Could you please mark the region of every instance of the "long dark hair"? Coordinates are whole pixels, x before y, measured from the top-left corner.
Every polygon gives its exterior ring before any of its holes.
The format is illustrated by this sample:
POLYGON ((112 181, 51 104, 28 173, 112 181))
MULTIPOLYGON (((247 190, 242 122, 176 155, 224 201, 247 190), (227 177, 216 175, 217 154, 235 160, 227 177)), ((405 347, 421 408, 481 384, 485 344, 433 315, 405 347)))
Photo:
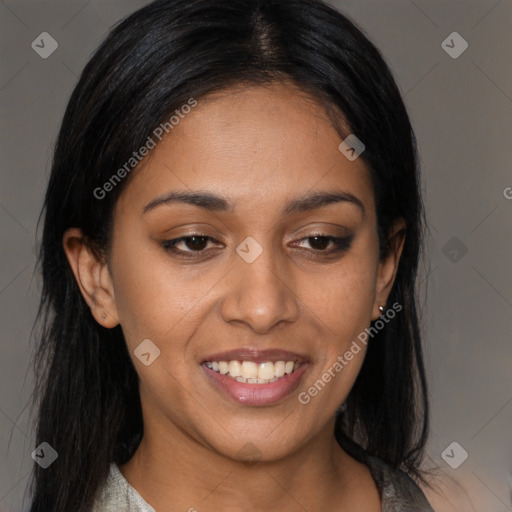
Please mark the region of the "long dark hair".
POLYGON ((149 135, 176 110, 193 98, 240 84, 262 84, 289 79, 324 105, 342 137, 353 132, 367 147, 361 156, 371 173, 376 205, 381 256, 385 254, 387 237, 393 220, 401 215, 407 224, 405 244, 388 304, 399 303, 404 309, 371 339, 362 369, 336 422, 335 435, 340 445, 350 439, 375 455, 422 481, 421 463, 428 430, 428 401, 419 327, 415 284, 425 227, 415 136, 397 85, 379 51, 349 19, 319 0, 156 0, 119 22, 87 63, 69 101, 58 136, 44 206, 44 225, 38 261, 43 279, 42 297, 36 321, 39 342, 33 355, 36 380, 34 409, 38 409, 36 443, 48 442, 58 453, 58 458, 47 470, 34 463, 31 512, 89 512, 99 487, 106 479, 111 461, 121 465, 131 458, 144 434, 137 375, 128 353, 120 326, 107 330, 96 322, 84 300, 63 251, 62 238, 67 227, 81 227, 89 245, 103 255, 108 250, 112 224, 112 213, 117 197, 136 169, 100 200, 94 193, 145 143, 149 135))

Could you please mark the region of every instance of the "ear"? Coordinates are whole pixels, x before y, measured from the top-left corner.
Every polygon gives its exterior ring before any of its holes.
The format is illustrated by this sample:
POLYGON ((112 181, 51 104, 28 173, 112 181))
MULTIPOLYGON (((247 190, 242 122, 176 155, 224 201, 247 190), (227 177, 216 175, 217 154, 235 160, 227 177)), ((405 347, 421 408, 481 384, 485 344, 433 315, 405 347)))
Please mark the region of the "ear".
POLYGON ((65 253, 81 292, 90 309, 92 314, 98 323, 107 328, 115 327, 119 322, 115 301, 113 282, 105 259, 100 257, 87 242, 80 228, 70 228, 64 233, 62 242, 65 253))
POLYGON ((404 219, 400 217, 395 221, 388 239, 386 248, 387 253, 379 264, 377 277, 375 302, 373 308, 372 320, 377 320, 382 314, 378 306, 385 306, 387 302, 389 294, 392 288, 396 275, 400 258, 402 252, 406 234, 406 224, 404 219))

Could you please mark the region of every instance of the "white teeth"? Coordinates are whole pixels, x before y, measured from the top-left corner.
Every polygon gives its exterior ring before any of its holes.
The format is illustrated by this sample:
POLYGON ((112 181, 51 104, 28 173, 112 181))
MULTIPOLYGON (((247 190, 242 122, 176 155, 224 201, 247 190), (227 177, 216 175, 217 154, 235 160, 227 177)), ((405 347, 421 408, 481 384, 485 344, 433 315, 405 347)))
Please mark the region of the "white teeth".
POLYGON ((258 376, 258 366, 256 363, 249 361, 243 361, 242 364, 242 374, 241 376, 246 379, 257 378, 258 376))
POLYGON ((229 368, 229 372, 230 376, 235 377, 233 378, 241 376, 241 365, 239 361, 233 360, 235 361, 230 361, 228 366, 229 368))
POLYGON ((285 373, 285 362, 283 361, 278 361, 274 364, 275 376, 278 377, 282 377, 285 373))
POLYGON ((219 371, 221 374, 225 374, 228 373, 229 370, 229 366, 227 362, 223 361, 220 361, 218 365, 219 371))
POLYGON ((300 364, 294 361, 289 361, 263 362, 258 364, 251 361, 243 361, 234 360, 230 361, 207 361, 205 364, 208 368, 232 378, 239 382, 248 383, 258 383, 263 384, 273 382, 287 374, 291 374, 300 367, 300 364))
POLYGON ((265 380, 269 380, 275 376, 274 371, 274 364, 271 362, 265 362, 258 365, 258 378, 261 379, 265 380))

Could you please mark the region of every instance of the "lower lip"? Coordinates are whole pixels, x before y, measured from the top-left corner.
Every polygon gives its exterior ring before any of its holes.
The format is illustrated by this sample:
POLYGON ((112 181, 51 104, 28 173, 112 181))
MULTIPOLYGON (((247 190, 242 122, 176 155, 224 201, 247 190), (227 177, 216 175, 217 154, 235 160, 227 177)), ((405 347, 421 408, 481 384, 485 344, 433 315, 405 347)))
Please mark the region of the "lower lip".
POLYGON ((245 383, 239 382, 228 376, 221 374, 209 368, 202 364, 201 367, 211 382, 221 391, 240 404, 251 406, 259 406, 272 404, 281 400, 290 394, 298 387, 300 380, 308 368, 308 363, 303 363, 297 370, 290 374, 284 376, 273 382, 265 384, 245 383))

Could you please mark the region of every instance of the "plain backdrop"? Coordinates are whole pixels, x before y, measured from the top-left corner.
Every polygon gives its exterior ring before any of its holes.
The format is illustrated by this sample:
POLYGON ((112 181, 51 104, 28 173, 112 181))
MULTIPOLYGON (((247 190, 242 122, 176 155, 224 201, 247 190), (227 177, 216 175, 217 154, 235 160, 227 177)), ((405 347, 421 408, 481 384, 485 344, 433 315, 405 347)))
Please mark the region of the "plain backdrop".
MULTIPOLYGON (((380 49, 392 69, 403 93, 419 143, 424 193, 431 235, 420 282, 421 309, 432 407, 432 431, 424 466, 437 469, 447 476, 443 498, 429 495, 437 512, 511 512, 512 462, 512 274, 510 267, 512 260, 512 0, 451 1, 425 0, 340 0, 330 2, 353 20, 380 49), (467 451, 467 459, 455 469, 449 466, 461 461, 467 451)), ((26 489, 35 445, 27 404, 34 383, 29 363, 34 344, 30 336, 39 298, 40 278, 34 273, 36 226, 49 173, 52 148, 67 101, 81 70, 112 24, 147 2, 132 0, 89 0, 34 1, 0 0, 0 166, 0 331, 0 511, 27 511, 26 489), (45 60, 30 45, 44 31, 57 41, 58 49, 45 60)))

